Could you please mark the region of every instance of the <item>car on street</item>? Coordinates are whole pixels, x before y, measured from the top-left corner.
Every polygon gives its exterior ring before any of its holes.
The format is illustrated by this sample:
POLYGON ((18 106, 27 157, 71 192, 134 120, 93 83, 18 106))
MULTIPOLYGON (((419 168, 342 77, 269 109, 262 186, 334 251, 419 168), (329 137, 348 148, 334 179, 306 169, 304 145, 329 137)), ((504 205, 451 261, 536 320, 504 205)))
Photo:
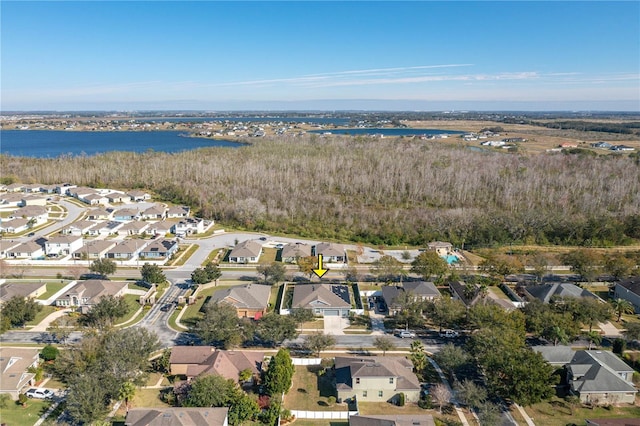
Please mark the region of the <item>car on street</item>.
POLYGON ((167 312, 171 310, 172 306, 172 304, 165 304, 159 309, 163 312, 167 312))
POLYGON ((398 337, 403 338, 415 338, 416 336, 417 335, 413 332, 409 331, 400 331, 397 335, 398 337))
POLYGON ((30 388, 25 394, 28 398, 43 399, 48 399, 53 398, 54 394, 54 392, 48 389, 38 388, 30 388))
POLYGON ((440 337, 445 338, 454 338, 459 336, 459 334, 457 331, 451 330, 444 330, 439 333, 440 337))

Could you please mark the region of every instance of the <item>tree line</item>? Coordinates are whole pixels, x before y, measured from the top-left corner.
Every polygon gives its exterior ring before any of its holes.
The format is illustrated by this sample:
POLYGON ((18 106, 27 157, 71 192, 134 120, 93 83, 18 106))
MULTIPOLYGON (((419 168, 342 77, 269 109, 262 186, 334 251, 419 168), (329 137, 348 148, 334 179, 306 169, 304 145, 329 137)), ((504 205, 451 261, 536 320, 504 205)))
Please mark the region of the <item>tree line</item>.
POLYGON ((301 137, 264 138, 240 149, 208 148, 177 153, 146 152, 142 153, 114 152, 91 156, 65 156, 49 159, 0 156, 4 179, 47 184, 70 182, 80 185, 120 189, 145 188, 154 192, 162 199, 191 205, 198 215, 247 230, 284 232, 307 237, 358 241, 376 245, 423 244, 437 239, 479 246, 509 243, 561 244, 595 246, 628 244, 640 238, 640 167, 633 159, 622 156, 529 156, 496 152, 473 152, 466 147, 407 138, 392 139, 308 135, 301 137))

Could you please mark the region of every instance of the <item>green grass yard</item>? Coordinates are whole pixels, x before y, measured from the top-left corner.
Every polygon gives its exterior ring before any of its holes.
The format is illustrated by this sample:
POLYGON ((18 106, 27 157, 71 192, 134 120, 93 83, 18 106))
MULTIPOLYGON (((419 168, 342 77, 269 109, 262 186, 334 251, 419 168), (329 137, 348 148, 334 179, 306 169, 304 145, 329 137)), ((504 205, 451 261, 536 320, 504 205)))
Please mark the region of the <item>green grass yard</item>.
POLYGON ((562 398, 561 399, 556 397, 549 401, 536 404, 529 407, 525 407, 525 410, 536 424, 547 426, 564 426, 571 423, 580 424, 584 424, 586 419, 591 418, 640 418, 640 406, 638 406, 638 397, 635 406, 624 405, 619 407, 612 407, 611 410, 602 407, 590 408, 575 408, 573 414, 562 398))
POLYGON ((7 408, 3 408, 0 414, 0 422, 9 426, 17 425, 33 425, 38 419, 50 406, 52 402, 39 400, 29 399, 25 408, 13 401, 9 401, 7 408))
POLYGON ((69 281, 65 280, 55 280, 57 281, 46 282, 46 291, 42 295, 38 297, 38 300, 46 300, 51 297, 65 286, 69 284, 69 281))

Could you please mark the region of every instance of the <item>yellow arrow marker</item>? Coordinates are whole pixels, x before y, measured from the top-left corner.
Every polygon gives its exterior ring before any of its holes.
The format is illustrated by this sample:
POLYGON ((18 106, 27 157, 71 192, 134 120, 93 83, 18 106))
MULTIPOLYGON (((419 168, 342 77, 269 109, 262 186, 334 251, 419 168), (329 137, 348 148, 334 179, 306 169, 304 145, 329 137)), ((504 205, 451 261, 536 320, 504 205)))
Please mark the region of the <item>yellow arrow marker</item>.
POLYGON ((313 272, 320 278, 322 278, 324 274, 329 271, 328 269, 324 269, 323 266, 323 255, 319 253, 318 258, 318 269, 314 269, 313 272))

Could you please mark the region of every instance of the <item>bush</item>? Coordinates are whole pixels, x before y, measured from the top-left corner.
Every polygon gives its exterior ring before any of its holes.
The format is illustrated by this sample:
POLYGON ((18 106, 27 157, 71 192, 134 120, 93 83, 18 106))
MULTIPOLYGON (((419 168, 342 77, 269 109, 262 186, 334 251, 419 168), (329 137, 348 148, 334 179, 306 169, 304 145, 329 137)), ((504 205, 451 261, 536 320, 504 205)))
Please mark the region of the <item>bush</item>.
POLYGON ((423 409, 431 409, 434 407, 430 398, 425 398, 427 399, 423 399, 418 402, 418 406, 423 409))
POLYGON ((613 342, 613 349, 612 347, 613 352, 619 355, 622 355, 626 349, 626 341, 622 339, 618 338, 616 338, 613 342))
POLYGON ((40 357, 45 361, 51 361, 56 359, 58 355, 59 351, 57 348, 49 344, 44 347, 40 353, 40 357))
POLYGON ((24 393, 20 393, 18 399, 17 403, 23 406, 26 406, 27 400, 28 402, 28 398, 24 393))
POLYGON ((329 396, 327 400, 329 405, 334 405, 336 402, 336 397, 334 396, 329 396))
POLYGON ((405 405, 405 394, 401 392, 398 396, 398 406, 402 407, 403 406, 405 405))

